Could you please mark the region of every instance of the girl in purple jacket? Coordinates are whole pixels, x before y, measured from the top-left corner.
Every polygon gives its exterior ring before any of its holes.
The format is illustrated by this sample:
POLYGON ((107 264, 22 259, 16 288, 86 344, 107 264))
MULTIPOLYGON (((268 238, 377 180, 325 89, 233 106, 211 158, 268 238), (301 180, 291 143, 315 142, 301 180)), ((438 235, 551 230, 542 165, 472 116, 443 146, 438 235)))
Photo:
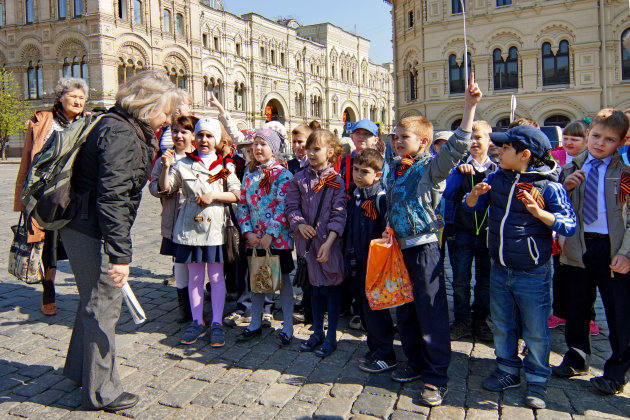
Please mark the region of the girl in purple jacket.
POLYGON ((290 227, 293 232, 298 255, 306 256, 309 279, 312 286, 313 334, 300 348, 301 351, 316 351, 316 355, 327 358, 336 348, 336 332, 340 311, 340 285, 344 278, 344 265, 341 239, 346 221, 346 194, 342 187, 343 181, 335 172, 331 164, 335 160, 341 149, 340 143, 329 130, 315 130, 306 141, 307 156, 310 166, 295 175, 287 191, 286 206, 290 227), (317 222, 313 223, 321 197, 324 196, 321 210, 317 222), (325 312, 328 312, 328 329, 325 338, 323 326, 325 312), (306 252, 307 241, 312 238, 311 248, 306 252))

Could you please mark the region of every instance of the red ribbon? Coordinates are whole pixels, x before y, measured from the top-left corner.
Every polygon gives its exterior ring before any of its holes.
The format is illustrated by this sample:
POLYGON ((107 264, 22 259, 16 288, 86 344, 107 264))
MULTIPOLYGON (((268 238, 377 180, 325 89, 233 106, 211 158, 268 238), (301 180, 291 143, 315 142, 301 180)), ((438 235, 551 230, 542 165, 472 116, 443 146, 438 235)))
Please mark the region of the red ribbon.
POLYGON ((417 161, 410 156, 408 155, 401 159, 401 165, 398 170, 398 175, 399 177, 403 175, 408 169, 416 163, 416 162, 417 161))
POLYGON ((340 189, 340 183, 336 181, 337 175, 336 173, 332 173, 327 176, 319 181, 318 183, 313 189, 314 192, 317 193, 325 186, 328 186, 336 189, 340 189))
POLYGON ((539 190, 529 183, 517 183, 515 187, 522 191, 517 192, 517 199, 523 199, 524 195, 523 191, 527 191, 538 204, 542 210, 545 208, 545 204, 544 199, 541 194, 539 190))
POLYGON ((271 182, 271 176, 270 169, 268 168, 262 168, 263 173, 264 177, 259 183, 260 188, 265 190, 266 194, 270 194, 271 182))
POLYGON ((224 168, 214 175, 210 176, 209 177, 209 182, 212 183, 218 180, 227 180, 228 177, 231 172, 228 169, 224 168))
POLYGON ((623 172, 621 175, 620 181, 620 185, 619 198, 622 203, 625 204, 627 197, 630 193, 630 172, 623 172))
POLYGON ((372 200, 365 200, 360 206, 364 211, 364 213, 365 217, 369 218, 372 220, 376 220, 378 216, 377 209, 374 201, 372 200))

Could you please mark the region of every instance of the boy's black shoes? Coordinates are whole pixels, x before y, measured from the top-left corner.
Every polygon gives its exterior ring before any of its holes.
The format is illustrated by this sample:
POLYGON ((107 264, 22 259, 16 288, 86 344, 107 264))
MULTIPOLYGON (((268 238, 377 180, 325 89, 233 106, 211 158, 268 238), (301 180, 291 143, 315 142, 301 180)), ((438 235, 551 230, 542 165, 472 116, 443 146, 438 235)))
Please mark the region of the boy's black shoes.
POLYGON ((590 379, 590 382, 593 387, 602 394, 607 395, 613 395, 618 394, 622 392, 625 384, 602 376, 600 377, 595 377, 590 379))
POLYGON ((300 346, 299 351, 304 352, 311 352, 313 351, 323 343, 324 339, 324 337, 320 338, 313 334, 300 346))
POLYGON ((411 382, 421 378, 421 374, 420 373, 405 363, 401 365, 400 364, 399 368, 394 371, 391 376, 392 380, 402 383, 411 382))
POLYGON ((255 330, 251 330, 247 329, 243 330, 241 334, 236 337, 236 341, 248 341, 256 337, 260 337, 262 334, 262 330, 263 329, 259 328, 255 330))
POLYGON ((138 403, 139 399, 138 395, 128 392, 124 392, 114 400, 104 407, 102 409, 107 412, 113 413, 117 411, 129 409, 133 407, 138 403))
POLYGON ((499 369, 496 369, 491 375, 482 382, 482 386, 487 390, 495 392, 500 392, 510 388, 514 388, 520 386, 521 379, 519 375, 510 374, 499 369))
POLYGON ((452 325, 450 331, 450 339, 454 341, 461 340, 459 339, 471 337, 471 325, 463 320, 457 318, 452 325))
POLYGON ((383 360, 378 360, 373 358, 370 360, 364 360, 360 362, 358 366, 360 370, 371 373, 378 373, 388 371, 394 369, 397 363, 389 363, 383 360))
POLYGON ((448 391, 446 386, 442 387, 438 387, 430 384, 425 384, 422 392, 420 398, 420 402, 424 405, 431 407, 438 406, 442 404, 444 398, 448 391))
POLYGON ((528 391, 524 401, 526 405, 532 408, 537 409, 542 409, 546 408, 547 393, 546 390, 546 384, 542 383, 528 383, 528 391))
POLYGON ((578 369, 570 366, 564 363, 560 364, 562 365, 552 367, 552 374, 557 377, 566 378, 570 378, 576 376, 581 376, 589 374, 589 368, 583 369, 578 369))
POLYGON ((472 326, 473 336, 477 339, 484 342, 493 342, 493 334, 485 319, 473 320, 472 326))

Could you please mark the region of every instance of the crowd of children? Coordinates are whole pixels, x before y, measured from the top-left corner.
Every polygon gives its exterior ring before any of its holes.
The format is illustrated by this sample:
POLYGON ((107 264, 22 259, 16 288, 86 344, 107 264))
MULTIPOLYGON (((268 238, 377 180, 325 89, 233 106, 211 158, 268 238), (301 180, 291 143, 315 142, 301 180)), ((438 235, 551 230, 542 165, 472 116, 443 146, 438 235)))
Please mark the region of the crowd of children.
POLYGON ((527 391, 525 403, 534 408, 546 407, 546 386, 551 374, 567 378, 588 373, 594 302, 599 287, 606 313, 612 353, 601 376, 590 380, 594 388, 605 395, 621 392, 630 363, 630 234, 629 223, 630 166, 617 149, 624 144, 629 123, 625 113, 604 108, 590 122, 576 121, 565 127, 562 145, 553 151, 549 140, 533 120, 517 119, 506 133, 493 133, 489 123, 473 119, 482 95, 472 74, 464 98, 462 124, 453 132, 434 133, 431 121, 421 116, 399 120, 390 147, 395 156, 387 161, 378 146, 379 128, 367 119, 355 123, 351 138, 357 150, 340 158, 341 144, 332 132, 299 124, 290 134, 295 158, 286 162, 282 155, 287 133, 279 122, 268 123, 262 129, 241 132, 216 100, 220 120, 179 116, 168 131, 174 148, 166 148, 154 166, 150 192, 163 200, 161 254, 172 255, 182 322, 191 322, 181 338, 181 344, 191 344, 208 333, 203 316, 204 280, 207 271, 213 313, 209 330, 211 346, 225 345, 223 326, 249 322, 236 339, 242 341, 261 336, 270 295, 248 292, 247 257, 270 254, 278 257, 282 281, 279 290, 284 325, 275 338, 282 347, 292 342, 294 319, 313 324, 311 335, 298 349, 326 358, 337 348, 337 325, 346 300, 352 303, 354 327, 366 330, 368 353, 358 361, 360 369, 372 373, 391 371, 394 382, 423 381, 420 402, 431 407, 441 404, 447 392, 452 340, 468 337, 494 343, 497 367, 482 383, 487 390, 498 392, 521 385, 520 369, 524 368, 527 391), (392 229, 413 287, 413 302, 396 307, 396 328, 390 310, 371 310, 365 293, 370 241, 381 238, 391 239, 385 228, 392 229), (226 246, 225 230, 234 211, 242 234, 241 260, 235 263, 239 310, 224 319, 226 246), (302 301, 295 309, 291 274, 294 270, 294 244, 297 255, 306 259, 308 278, 302 301), (550 368, 550 328, 564 324, 568 350, 559 366, 550 368), (446 246, 453 272, 454 322, 450 326, 443 261, 446 246), (406 362, 398 365, 393 346, 397 328, 406 362), (528 353, 521 359, 518 342, 523 337, 528 353), (246 154, 247 167, 235 151, 232 141, 246 154), (473 261, 475 272, 472 306, 471 291, 473 261))

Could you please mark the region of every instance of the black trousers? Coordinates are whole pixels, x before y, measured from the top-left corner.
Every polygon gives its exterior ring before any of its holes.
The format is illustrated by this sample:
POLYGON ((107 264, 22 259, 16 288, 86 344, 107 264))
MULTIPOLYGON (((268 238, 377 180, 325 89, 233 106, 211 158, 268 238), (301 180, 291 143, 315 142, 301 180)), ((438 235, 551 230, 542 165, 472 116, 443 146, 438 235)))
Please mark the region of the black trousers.
POLYGON ((358 303, 358 314, 361 318, 363 326, 367 333, 367 344, 369 350, 377 360, 382 360, 391 365, 396 362, 396 357, 393 345, 395 331, 394 330, 392 318, 389 309, 375 310, 371 309, 368 302, 365 291, 367 261, 363 262, 357 261, 357 271, 356 275, 349 278, 349 283, 354 296, 355 302, 358 303))
POLYGON ((397 308, 398 327, 402 345, 409 366, 420 373, 424 383, 436 386, 445 386, 448 381, 447 372, 451 357, 449 319, 444 277, 442 271, 440 250, 437 242, 426 244, 402 250, 403 258, 413 284, 414 296, 414 301, 401 306, 397 308))
POLYGON ((611 261, 610 254, 610 239, 586 239, 586 252, 583 257, 585 268, 567 266, 563 267, 567 279, 571 279, 571 286, 566 289, 567 299, 570 303, 567 307, 567 318, 565 330, 565 337, 568 349, 564 357, 563 363, 573 367, 583 369, 589 366, 591 353, 591 347, 589 325, 591 318, 591 308, 596 299, 598 287, 604 305, 609 331, 609 340, 612 352, 610 357, 604 365, 604 377, 620 382, 625 383, 625 375, 630 367, 630 274, 611 273, 609 265, 611 261))

